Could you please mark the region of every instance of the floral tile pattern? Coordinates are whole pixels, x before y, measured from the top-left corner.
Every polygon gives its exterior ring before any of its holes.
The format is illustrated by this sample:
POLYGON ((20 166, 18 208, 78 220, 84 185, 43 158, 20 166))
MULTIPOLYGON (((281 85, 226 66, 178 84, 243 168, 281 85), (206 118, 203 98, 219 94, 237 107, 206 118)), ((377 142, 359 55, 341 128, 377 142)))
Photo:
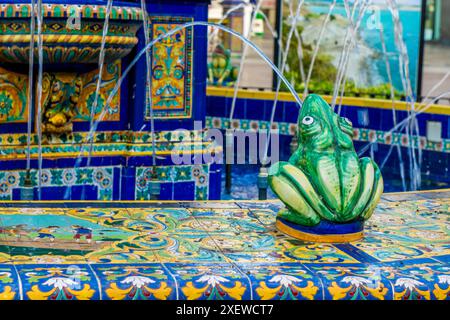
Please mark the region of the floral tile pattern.
POLYGON ((175 283, 171 276, 160 263, 149 264, 125 265, 121 264, 115 265, 108 264, 102 265, 93 265, 93 268, 102 286, 103 299, 120 300, 127 300, 154 299, 158 300, 175 299, 177 291, 175 283))
POLYGON ((195 300, 199 299, 212 300, 247 300, 251 299, 251 291, 250 280, 237 269, 230 264, 223 263, 211 264, 183 264, 175 263, 168 266, 172 275, 176 278, 177 283, 179 287, 179 299, 188 300, 195 300))
POLYGON ((417 193, 416 197, 400 198, 386 194, 372 218, 365 226, 365 239, 347 244, 326 244, 302 242, 288 237, 273 228, 276 213, 281 205, 278 201, 254 202, 242 201, 198 202, 124 203, 106 202, 86 203, 80 202, 0 203, 0 299, 131 299, 283 299, 316 300, 324 299, 443 300, 450 298, 449 198, 444 194, 439 198, 436 193, 417 193))
POLYGON ((252 280, 252 289, 254 293, 255 299, 268 300, 274 299, 279 300, 309 300, 322 299, 323 295, 323 287, 320 282, 315 279, 315 275, 304 265, 296 263, 289 263, 276 265, 272 264, 261 264, 255 265, 251 263, 238 264, 252 280))
POLYGON ((0 300, 9 300, 20 299, 20 287, 17 274, 14 269, 14 265, 5 265, 1 264, 0 267, 0 300))
MULTIPOLYGON (((353 133, 353 139, 357 141, 369 142, 370 141, 375 141, 382 144, 392 145, 409 146, 410 144, 415 148, 426 150, 450 153, 450 139, 444 139, 440 142, 435 142, 427 140, 425 136, 413 136, 410 142, 408 135, 401 133, 391 133, 388 131, 368 129, 366 128, 354 128, 353 133)), ((266 130, 269 126, 271 122, 263 120, 239 119, 233 119, 230 127, 237 129, 250 130, 266 130)), ((225 129, 229 127, 229 118, 219 117, 206 117, 206 124, 207 128, 225 129)), ((274 122, 272 125, 272 129, 278 129, 281 135, 294 135, 296 131, 295 123, 285 122, 274 122)))
POLYGON ((390 283, 380 271, 378 267, 374 265, 355 264, 341 265, 314 265, 309 267, 322 280, 322 284, 324 288, 324 298, 328 300, 339 300, 343 299, 356 300, 393 300, 392 287, 390 283))
MULTIPOLYGON (((96 198, 104 200, 113 200, 113 195, 114 167, 99 167, 95 168, 80 168, 76 169, 72 168, 58 169, 42 169, 42 179, 41 183, 42 187, 67 187, 67 189, 74 186, 90 185, 96 187, 96 198)), ((0 200, 12 200, 13 190, 23 187, 26 176, 26 170, 20 170, 16 171, 0 171, 0 200)), ((37 170, 30 170, 30 177, 33 185, 38 185, 38 174, 37 170)))
POLYGON ((21 279, 23 296, 22 299, 29 300, 81 300, 100 299, 99 290, 95 275, 94 275, 88 264, 59 265, 21 265, 16 265, 18 275, 21 279))

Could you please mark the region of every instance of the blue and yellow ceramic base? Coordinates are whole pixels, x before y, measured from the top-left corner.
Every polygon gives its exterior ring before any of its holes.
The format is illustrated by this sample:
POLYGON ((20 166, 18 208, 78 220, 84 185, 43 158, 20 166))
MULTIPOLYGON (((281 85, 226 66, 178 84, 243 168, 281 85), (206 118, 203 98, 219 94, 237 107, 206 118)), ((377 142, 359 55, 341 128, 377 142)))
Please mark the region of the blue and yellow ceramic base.
POLYGON ((315 242, 338 243, 357 241, 363 238, 364 221, 356 221, 351 223, 341 224, 332 223, 327 221, 321 221, 318 225, 311 227, 299 225, 278 217, 276 220, 276 226, 279 231, 297 239, 305 241, 315 242))
POLYGON ((364 224, 365 240, 343 244, 317 243, 294 241, 290 237, 274 232, 276 214, 284 205, 278 201, 243 201, 197 202, 169 201, 149 202, 143 201, 75 202, 16 202, 0 201, 0 299, 32 300, 37 299, 57 300, 61 299, 132 300, 154 299, 187 300, 207 299, 264 300, 271 299, 296 300, 450 300, 450 249, 448 245, 448 207, 450 203, 450 190, 437 192, 385 194, 376 209, 373 218, 364 224))

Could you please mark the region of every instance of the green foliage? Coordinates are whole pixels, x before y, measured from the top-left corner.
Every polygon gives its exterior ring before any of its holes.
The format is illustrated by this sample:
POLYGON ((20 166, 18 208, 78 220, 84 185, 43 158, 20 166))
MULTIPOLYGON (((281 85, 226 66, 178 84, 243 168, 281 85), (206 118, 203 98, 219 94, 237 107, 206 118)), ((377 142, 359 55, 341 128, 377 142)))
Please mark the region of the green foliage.
MULTIPOLYGON (((333 58, 329 55, 321 53, 317 55, 311 78, 315 81, 328 81, 335 78, 337 71, 331 62, 333 58)), ((304 80, 301 78, 300 69, 299 58, 297 50, 299 44, 297 38, 294 34, 291 39, 290 48, 288 53, 287 62, 289 69, 285 68, 285 76, 295 84, 299 84, 304 80)), ((306 74, 311 62, 314 48, 309 45, 302 45, 303 57, 303 65, 306 74)), ((286 44, 290 27, 285 24, 283 28, 283 47, 286 47, 286 44)), ((297 27, 300 36, 302 31, 302 27, 297 27)))
MULTIPOLYGON (((332 56, 325 53, 319 52, 316 57, 313 68, 310 81, 308 87, 308 92, 325 95, 329 95, 333 94, 335 80, 337 73, 337 69, 332 63, 332 56)), ((300 71, 300 62, 298 54, 298 40, 294 33, 291 39, 290 48, 288 53, 287 62, 288 67, 285 70, 284 74, 288 80, 292 83, 296 91, 302 93, 304 90, 305 84, 300 71)), ((389 83, 368 87, 357 87, 355 83, 348 78, 345 84, 345 96, 365 97, 370 98, 391 99, 391 90, 389 83)), ((314 46, 302 44, 303 60, 303 66, 306 78, 312 58, 314 46)), ((283 48, 285 48, 291 26, 284 22, 282 42, 283 48)), ((401 93, 395 90, 394 91, 395 99, 401 99, 401 93)), ((287 87, 283 83, 280 90, 287 91, 287 87)), ((300 25, 297 29, 300 36, 303 29, 300 25)))

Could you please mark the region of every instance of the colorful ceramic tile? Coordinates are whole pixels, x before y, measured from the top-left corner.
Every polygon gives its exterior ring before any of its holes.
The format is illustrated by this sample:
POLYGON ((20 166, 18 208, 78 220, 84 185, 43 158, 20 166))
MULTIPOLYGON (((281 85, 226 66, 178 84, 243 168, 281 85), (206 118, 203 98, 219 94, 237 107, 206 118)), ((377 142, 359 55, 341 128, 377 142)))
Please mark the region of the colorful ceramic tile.
POLYGON ((259 221, 256 217, 253 216, 249 210, 245 209, 202 209, 189 209, 193 216, 206 231, 213 234, 220 233, 234 233, 239 234, 247 232, 265 233, 266 229, 259 221))
POLYGON ((17 300, 21 299, 20 294, 20 281, 18 280, 18 276, 13 265, 12 264, 6 265, 8 264, 0 264, 0 300, 17 300))
POLYGON ((131 263, 149 263, 158 262, 158 259, 153 251, 143 248, 134 248, 134 244, 126 243, 122 245, 108 247, 101 250, 90 253, 85 256, 86 261, 91 264, 98 263, 124 263, 122 264, 131 263))
POLYGON ((448 237, 448 226, 450 221, 448 216, 445 212, 441 212, 442 204, 432 201, 421 200, 413 202, 389 203, 384 203, 378 207, 375 213, 368 222, 365 229, 365 238, 352 244, 357 248, 372 256, 380 261, 392 261, 410 258, 416 258, 437 256, 446 254, 450 248, 448 237))
MULTIPOLYGON (((80 76, 74 73, 60 73, 44 74, 44 81, 48 78, 52 86, 43 85, 42 103, 43 103, 44 112, 50 114, 61 114, 65 113, 64 118, 69 121, 72 116, 74 121, 89 121, 90 111, 87 105, 92 105, 95 93, 95 86, 98 70, 94 70, 80 76), (69 105, 68 101, 62 101, 63 97, 74 97, 77 88, 73 83, 79 83, 79 96, 74 104, 71 105, 74 110, 62 110, 65 106, 69 105), (52 110, 45 109, 47 105, 46 101, 50 99, 50 90, 53 86, 58 87, 58 96, 52 96, 52 110)), ((19 74, 0 68, 0 123, 26 122, 28 117, 28 76, 19 74)), ((95 116, 98 117, 108 97, 120 76, 121 63, 119 59, 116 62, 107 64, 104 69, 102 79, 102 83, 95 116)), ((116 121, 120 120, 120 89, 112 100, 102 120, 103 121, 116 121)))
POLYGON ((183 300, 244 300, 252 298, 251 293, 252 292, 251 285, 247 276, 229 264, 166 264, 167 267, 175 278, 179 288, 179 298, 183 300))
POLYGON ((248 209, 254 212, 258 210, 267 210, 272 212, 276 212, 282 208, 283 206, 282 202, 278 200, 272 199, 271 200, 265 201, 240 201, 236 203, 240 206, 239 207, 248 209))
MULTIPOLYGON (((100 200, 113 200, 113 195, 114 167, 94 167, 90 168, 74 168, 52 169, 42 169, 41 187, 65 187, 64 193, 70 198, 71 187, 80 187, 86 185, 92 186, 97 192, 97 198, 100 200)), ((26 170, 20 170, 16 171, 0 171, 0 200, 12 200, 12 196, 15 189, 19 189, 24 186, 26 174, 26 170)), ((30 175, 33 186, 38 186, 38 171, 32 168, 30 175)))
POLYGON ((397 262, 380 266, 381 273, 393 284, 394 295, 393 299, 398 300, 447 300, 450 296, 450 268, 448 264, 443 264, 432 260, 424 259, 411 261, 397 262))
MULTIPOLYGON (((102 117, 101 121, 120 121, 120 86, 114 96, 110 98, 110 103, 106 106, 106 102, 110 97, 121 75, 121 64, 120 59, 114 62, 106 64, 103 69, 102 80, 98 97, 96 108, 94 111, 94 119, 97 120, 102 112, 104 113, 102 117)), ((99 70, 94 70, 87 73, 83 74, 81 80, 82 86, 80 98, 77 108, 77 112, 74 118, 74 121, 90 121, 91 111, 91 107, 95 99, 96 86, 99 70)))
POLYGON ((272 205, 266 209, 267 208, 261 208, 263 209, 257 208, 253 208, 249 209, 250 213, 250 215, 254 216, 261 224, 267 227, 273 226, 274 220, 275 222, 277 212, 279 211, 282 205, 281 206, 281 203, 277 205, 272 205))
MULTIPOLYGON (((141 132, 117 131, 96 131, 92 137, 93 143, 124 143, 147 144, 151 143, 153 137, 150 132, 143 131, 141 132)), ((194 130, 181 130, 179 131, 161 131, 155 132, 155 140, 158 144, 163 143, 170 146, 170 143, 180 142, 187 139, 193 142, 200 142, 205 139, 205 132, 194 130)), ((44 141, 54 144, 77 144, 88 140, 89 132, 72 132, 74 133, 49 136, 43 137, 44 141)), ((5 133, 0 135, 0 141, 3 146, 10 146, 27 145, 27 135, 24 133, 5 133)), ((37 139, 37 135, 32 133, 31 137, 31 142, 36 143, 37 139)))
MULTIPOLYGON (((156 169, 156 174, 158 181, 165 183, 170 182, 174 184, 181 182, 193 182, 195 187, 195 200, 207 200, 209 196, 209 183, 210 165, 207 164, 203 165, 189 165, 167 166, 158 166, 156 169)), ((150 200, 151 192, 150 193, 151 185, 151 181, 153 178, 153 168, 142 166, 136 169, 136 177, 135 200, 150 200)))
POLYGON ((178 297, 177 285, 173 278, 163 266, 157 262, 153 264, 123 265, 101 264, 91 265, 100 282, 102 287, 102 298, 105 300, 172 300, 178 297))
MULTIPOLYGON (((213 201, 208 204, 208 209, 238 209, 241 207, 234 201, 213 201)), ((190 201, 186 202, 182 202, 181 205, 186 208, 201 208, 199 209, 205 208, 205 204, 202 202, 197 202, 190 201)))
POLYGON ((96 276, 88 265, 75 264, 71 265, 57 265, 41 264, 39 265, 16 265, 20 277, 23 294, 23 299, 28 300, 96 300, 100 299, 100 289, 97 281, 96 276))
POLYGON ((326 244, 308 244, 288 237, 280 233, 272 226, 264 226, 256 217, 249 215, 250 210, 231 210, 216 209, 212 212, 218 212, 214 216, 211 211, 198 209, 194 210, 191 209, 200 226, 210 235, 210 240, 206 239, 202 244, 208 246, 214 245, 228 258, 232 261, 241 262, 266 262, 270 261, 275 262, 290 262, 294 261, 303 262, 329 262, 333 261, 340 262, 355 262, 356 260, 344 252, 332 245, 326 244))
MULTIPOLYGON (((194 154, 212 154, 221 155, 222 147, 209 141, 200 141, 196 140, 199 136, 193 131, 186 131, 193 136, 190 141, 183 142, 175 139, 181 135, 171 135, 166 132, 158 134, 154 146, 148 134, 138 133, 131 134, 124 132, 98 132, 93 136, 94 142, 90 151, 89 138, 87 133, 71 133, 63 132, 58 136, 47 134, 42 137, 41 151, 43 158, 76 158, 82 155, 87 156, 91 151, 92 156, 112 157, 117 156, 147 156, 152 155, 155 148, 157 156, 171 156, 174 149, 183 150, 183 156, 190 156, 194 154)), ((0 134, 0 142, 2 146, 2 151, 0 155, 0 160, 11 160, 26 159, 28 151, 27 144, 27 134, 0 134)), ((182 175, 191 172, 191 181, 195 181, 199 188, 207 186, 208 182, 205 171, 209 173, 209 165, 200 164, 181 166, 179 170, 175 171, 173 176, 169 177, 168 181, 177 180, 184 181, 188 180, 182 175)), ((39 152, 38 136, 33 133, 30 138, 31 143, 30 150, 31 158, 36 159, 39 152)), ((81 168, 82 169, 93 170, 97 167, 81 168)), ((163 167, 161 173, 168 169, 163 167)), ((8 172, 17 172, 13 170, 8 172)))
MULTIPOLYGON (((46 4, 46 10, 43 10, 43 16, 48 18, 55 17, 63 17, 69 15, 78 9, 81 16, 87 18, 105 19, 106 7, 102 5, 94 5, 88 4, 78 5, 50 4, 46 4)), ((31 14, 31 4, 22 3, 20 4, 5 4, 0 7, 0 13, 5 17, 15 17, 28 18, 31 14)), ((142 20, 140 8, 121 6, 113 6, 111 9, 110 19, 121 19, 121 18, 137 20, 142 20)))
POLYGON ((28 77, 24 75, 16 73, 0 68, 0 124, 20 122, 26 122, 28 118, 28 107, 27 103, 28 95, 28 77))
POLYGON ((308 243, 293 239, 277 231, 273 224, 278 207, 275 200, 263 205, 223 202, 181 207, 178 203, 167 202, 157 206, 153 203, 115 203, 109 202, 89 203, 12 203, 0 207, 0 297, 21 299, 337 299, 449 299, 449 271, 448 216, 443 208, 448 199, 424 199, 415 201, 381 202, 372 219, 366 226, 366 237, 361 241, 344 244, 308 243))
POLYGON ((301 264, 284 263, 282 264, 267 264, 239 263, 238 266, 251 278, 253 294, 254 299, 267 300, 318 300, 322 299, 324 294, 321 282, 314 274, 301 264))
POLYGON ((450 191, 439 191, 437 192, 424 192, 419 195, 422 197, 428 199, 443 199, 443 200, 447 199, 447 203, 450 196, 450 191))
MULTIPOLYGON (((211 242, 208 234, 191 214, 188 210, 181 208, 151 209, 140 208, 138 209, 128 209, 132 212, 131 219, 127 222, 127 227, 140 232, 140 236, 134 239, 134 243, 141 248, 146 248, 156 254, 162 262, 187 262, 208 261, 223 262, 224 258, 211 242)), ((138 251, 137 247, 134 251, 138 251)))
MULTIPOLYGON (((14 209, 8 208, 1 208, 1 228, 3 236, 0 240, 3 247, 8 247, 8 253, 14 261, 22 263, 75 263, 84 262, 86 258, 100 263, 105 259, 113 260, 107 255, 116 253, 120 256, 123 251, 127 254, 132 255, 137 246, 129 244, 130 239, 140 240, 140 231, 127 226, 129 221, 126 210, 114 209, 87 209, 81 208, 77 209, 65 208, 60 209, 50 208, 44 209, 40 208, 28 210, 21 208, 12 213, 14 209), (46 214, 39 214, 44 210, 46 214)), ((127 258, 116 259, 122 261, 127 258)))
POLYGON ((433 257, 433 259, 440 262, 444 264, 450 265, 450 254, 444 254, 446 255, 437 256, 433 257))
MULTIPOLYGON (((70 5, 65 4, 46 4, 42 11, 44 19, 42 29, 43 44, 42 48, 43 56, 43 63, 47 64, 94 63, 98 62, 102 37, 103 24, 98 20, 103 18, 108 10, 103 6, 84 4, 70 5)), ((0 8, 1 14, 0 28, 2 32, 2 36, 0 48, 0 57, 3 62, 12 63, 28 63, 30 54, 27 46, 30 40, 30 32, 31 26, 29 18, 31 14, 30 4, 17 4, 11 5, 3 3, 0 8)), ((108 36, 103 41, 103 45, 106 51, 106 61, 113 61, 125 57, 138 41, 136 33, 141 24, 142 19, 140 9, 136 8, 120 8, 114 5, 111 10, 108 36)), ((34 51, 37 58, 37 46, 34 51)))
MULTIPOLYGON (((192 76, 191 72, 192 66, 192 27, 178 30, 173 35, 163 38, 153 46, 151 61, 152 70, 151 91, 151 99, 147 99, 146 117, 150 118, 150 101, 151 101, 155 118, 190 118, 192 113, 192 76)), ((193 20, 193 18, 165 16, 167 17, 150 16, 151 40, 156 39, 167 32, 185 23, 193 20)))
MULTIPOLYGON (((392 135, 387 131, 377 130, 373 130, 365 128, 353 128, 353 138, 355 141, 368 142, 376 140, 378 143, 392 145, 409 146, 409 137, 405 134, 395 133, 392 135)), ((247 130, 263 130, 267 129, 269 125, 269 121, 261 120, 239 119, 233 119, 231 128, 247 130)), ((418 137, 414 135, 413 140, 414 140, 413 145, 415 148, 419 147, 424 150, 444 152, 449 152, 450 149, 446 147, 449 143, 449 139, 445 139, 441 142, 435 142, 429 141, 424 137, 420 137, 421 142, 420 145, 417 143, 418 137)), ((206 117, 205 123, 208 128, 225 129, 229 128, 229 119, 221 117, 206 117)), ((296 131, 295 123, 283 122, 275 122, 271 125, 274 129, 278 129, 280 135, 294 135, 296 131)))
POLYGON ((324 289, 324 299, 329 300, 393 300, 392 285, 387 278, 381 271, 379 267, 375 265, 353 264, 340 264, 330 265, 308 265, 308 269, 314 272, 321 282, 324 289))

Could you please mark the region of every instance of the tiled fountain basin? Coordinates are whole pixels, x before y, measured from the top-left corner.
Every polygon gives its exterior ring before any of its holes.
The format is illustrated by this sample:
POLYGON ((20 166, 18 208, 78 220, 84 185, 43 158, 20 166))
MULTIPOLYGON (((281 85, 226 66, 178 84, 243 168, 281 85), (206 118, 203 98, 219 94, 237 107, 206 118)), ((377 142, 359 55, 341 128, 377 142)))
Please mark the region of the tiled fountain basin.
POLYGON ((282 205, 279 201, 140 202, 2 202, 0 208, 0 298, 9 299, 258 299, 340 300, 344 299, 425 300, 448 299, 450 279, 448 237, 448 211, 450 191, 440 192, 389 194, 384 195, 371 220, 367 221, 364 239, 346 244, 329 244, 302 242, 288 237, 276 231, 274 224, 276 213, 282 205))
MULTIPOLYGON (((106 14, 106 1, 87 2, 83 1, 74 1, 69 4, 62 4, 57 1, 44 1, 42 6, 43 14, 43 24, 42 28, 43 42, 43 63, 48 64, 97 63, 102 39, 103 26, 106 14)), ((0 30, 2 30, 0 37, 0 62, 11 64, 29 64, 29 51, 31 20, 31 5, 23 1, 18 1, 14 4, 0 2, 0 30)), ((105 44, 105 58, 106 62, 115 60, 126 56, 139 41, 135 34, 142 24, 142 14, 140 8, 132 7, 133 3, 114 3, 111 11, 108 31, 105 44)), ((35 37, 35 49, 34 53, 37 61, 37 37, 35 37)), ((37 35, 37 23, 35 33, 37 35)))

